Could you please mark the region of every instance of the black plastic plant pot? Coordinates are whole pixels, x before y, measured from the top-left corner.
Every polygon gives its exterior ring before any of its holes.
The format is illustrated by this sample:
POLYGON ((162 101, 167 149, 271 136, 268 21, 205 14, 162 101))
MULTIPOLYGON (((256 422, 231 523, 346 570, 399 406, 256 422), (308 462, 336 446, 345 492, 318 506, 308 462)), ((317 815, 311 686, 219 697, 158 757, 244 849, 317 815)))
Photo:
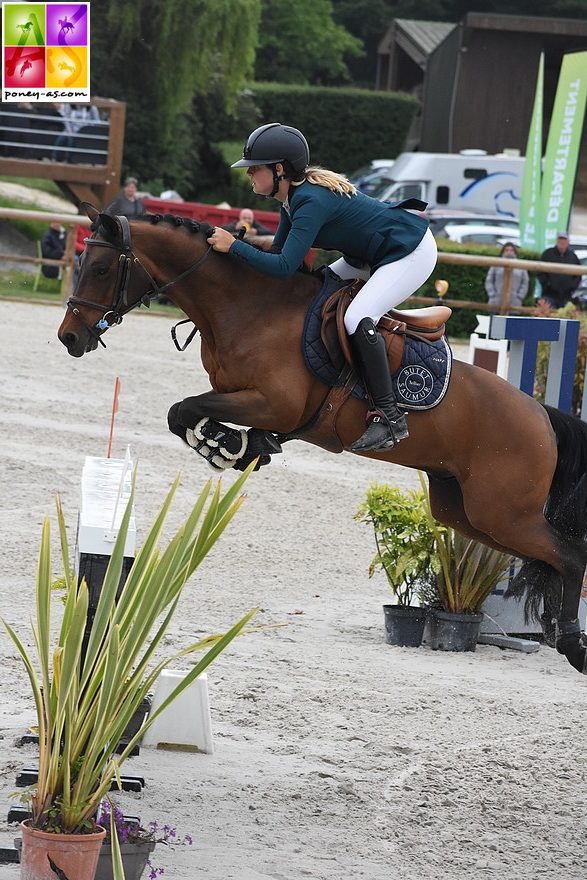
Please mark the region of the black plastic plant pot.
MULTIPOLYGON (((116 753, 121 753, 131 740, 138 732, 144 722, 151 707, 152 701, 151 695, 147 695, 145 699, 141 702, 131 717, 127 725, 116 749, 116 753)), ((139 745, 137 744, 131 754, 132 757, 139 754, 139 745)))
POLYGON ((431 649, 436 650, 463 652, 475 652, 480 628, 484 614, 456 613, 433 609, 431 612, 428 644, 431 649))
POLYGON ((383 605, 386 643, 388 644, 401 647, 419 647, 422 641, 427 615, 427 609, 420 607, 392 605, 383 605))

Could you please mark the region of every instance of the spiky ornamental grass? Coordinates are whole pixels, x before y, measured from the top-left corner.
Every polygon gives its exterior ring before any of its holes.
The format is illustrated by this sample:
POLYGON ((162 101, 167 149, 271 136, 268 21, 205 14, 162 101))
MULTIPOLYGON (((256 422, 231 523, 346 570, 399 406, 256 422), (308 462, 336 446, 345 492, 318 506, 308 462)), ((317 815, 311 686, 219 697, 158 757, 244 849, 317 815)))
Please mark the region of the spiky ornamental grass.
MULTIPOLYGON (((220 482, 213 489, 211 480, 205 485, 189 515, 162 553, 157 543, 180 478, 174 482, 132 566, 118 600, 116 594, 121 577, 124 550, 135 491, 135 481, 104 580, 84 657, 82 647, 88 612, 88 589, 84 580, 78 585, 71 578, 63 511, 57 502, 62 561, 67 583, 67 597, 56 645, 51 647, 51 561, 49 520, 44 519, 36 582, 36 617, 33 627, 39 673, 18 635, 5 620, 1 620, 24 662, 33 691, 39 730, 39 778, 31 797, 31 827, 58 833, 80 833, 93 829, 98 807, 115 778, 121 788, 120 767, 152 723, 212 662, 242 630, 255 612, 249 612, 227 632, 200 640, 157 662, 154 657, 169 627, 185 585, 243 503, 241 491, 253 465, 221 496, 220 482), (205 653, 163 703, 147 719, 119 756, 114 753, 131 717, 154 684, 161 671, 171 663, 205 649, 205 653)), ((113 852, 117 878, 123 877, 117 838, 113 833, 113 852)))

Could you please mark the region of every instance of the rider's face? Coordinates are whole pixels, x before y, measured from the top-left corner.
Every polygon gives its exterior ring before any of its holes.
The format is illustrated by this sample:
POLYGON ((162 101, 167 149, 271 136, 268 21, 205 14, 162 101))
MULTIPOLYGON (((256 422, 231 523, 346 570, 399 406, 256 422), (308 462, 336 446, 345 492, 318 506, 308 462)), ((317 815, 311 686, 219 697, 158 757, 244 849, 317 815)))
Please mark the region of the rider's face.
POLYGON ((246 172, 250 178, 253 191, 260 195, 268 195, 272 192, 273 186, 273 176, 271 167, 266 165, 249 166, 246 172))

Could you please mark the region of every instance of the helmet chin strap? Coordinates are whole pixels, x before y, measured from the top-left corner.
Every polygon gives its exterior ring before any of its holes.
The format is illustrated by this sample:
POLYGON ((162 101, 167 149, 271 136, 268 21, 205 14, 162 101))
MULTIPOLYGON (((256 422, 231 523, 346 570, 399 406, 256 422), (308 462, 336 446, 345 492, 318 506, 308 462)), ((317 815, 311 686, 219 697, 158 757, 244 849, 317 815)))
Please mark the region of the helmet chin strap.
POLYGON ((273 179, 273 188, 270 194, 265 197, 270 198, 274 197, 277 193, 279 188, 280 182, 286 178, 284 174, 278 175, 276 169, 276 165, 272 165, 273 179))

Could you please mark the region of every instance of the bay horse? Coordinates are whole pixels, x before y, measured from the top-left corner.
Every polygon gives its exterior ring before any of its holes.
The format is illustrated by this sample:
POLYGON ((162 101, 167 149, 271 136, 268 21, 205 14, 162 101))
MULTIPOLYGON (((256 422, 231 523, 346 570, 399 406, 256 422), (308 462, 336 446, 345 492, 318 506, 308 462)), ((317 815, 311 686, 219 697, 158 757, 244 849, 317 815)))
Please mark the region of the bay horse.
MULTIPOLYGON (((230 460, 231 437, 249 435, 246 462, 259 453, 264 464, 280 447, 278 440, 299 436, 333 451, 346 450, 364 432, 366 404, 349 395, 337 411, 334 428, 340 447, 304 431, 327 400, 331 389, 312 375, 305 365, 300 343, 307 311, 322 287, 322 278, 299 272, 288 280, 272 279, 257 272, 232 255, 214 252, 206 241, 212 230, 208 225, 170 215, 146 215, 133 221, 104 214, 86 203, 85 209, 93 224, 82 260, 77 285, 57 334, 71 356, 80 357, 98 347, 106 330, 120 322, 126 313, 164 291, 201 333, 201 357, 213 390, 173 404, 168 415, 169 428, 190 445, 209 454, 222 445, 230 460), (251 428, 247 433, 223 426, 222 421, 251 428), (197 426, 214 425, 212 432, 198 433, 197 426)), ((433 517, 464 535, 522 559, 524 563, 509 593, 526 596, 526 610, 538 615, 542 600, 554 632, 557 648, 579 672, 587 673, 587 651, 577 616, 587 556, 587 425, 577 418, 540 404, 488 370, 455 361, 445 398, 434 408, 409 414, 410 437, 394 448, 363 453, 367 457, 427 472, 433 517)))

